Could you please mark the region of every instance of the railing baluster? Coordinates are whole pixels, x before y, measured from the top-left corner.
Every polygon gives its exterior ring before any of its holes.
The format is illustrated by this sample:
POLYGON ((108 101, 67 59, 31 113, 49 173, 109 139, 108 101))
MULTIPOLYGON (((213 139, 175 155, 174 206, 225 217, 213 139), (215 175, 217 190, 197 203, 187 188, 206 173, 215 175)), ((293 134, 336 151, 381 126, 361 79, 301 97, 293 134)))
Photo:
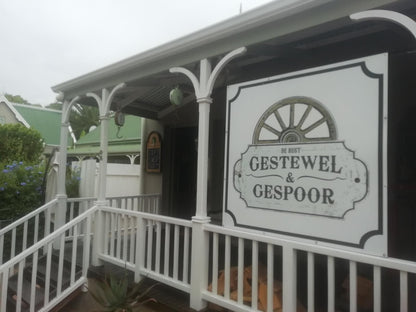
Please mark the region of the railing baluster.
POLYGON ((50 283, 51 277, 50 278, 51 270, 51 266, 52 246, 52 242, 49 242, 47 246, 47 253, 46 264, 45 283, 45 290, 44 303, 46 306, 49 302, 50 287, 50 283))
POLYGON ((89 268, 90 253, 90 249, 91 237, 89 233, 91 233, 91 214, 89 214, 85 220, 86 224, 86 229, 87 235, 84 235, 83 257, 82 272, 82 276, 85 277, 87 276, 88 266, 89 268))
POLYGON ((136 220, 136 259, 135 276, 134 278, 136 282, 139 282, 141 278, 141 271, 144 267, 145 257, 146 232, 146 226, 142 216, 138 216, 136 220))
POLYGON ((407 272, 403 271, 400 271, 400 312, 407 312, 408 310, 408 276, 407 272))
POLYGON ((60 241, 60 246, 58 264, 58 271, 57 290, 57 295, 59 296, 61 293, 62 289, 63 269, 64 258, 65 244, 65 234, 64 232, 61 236, 60 241))
POLYGON ((218 256, 219 240, 218 233, 213 233, 212 256, 212 292, 215 294, 219 293, 218 292, 218 256))
POLYGON ((179 253, 179 227, 180 226, 176 225, 174 227, 174 247, 173 252, 174 250, 173 261, 173 277, 176 281, 178 278, 178 271, 179 253))
MULTIPOLYGON (((70 204, 69 213, 69 221, 73 219, 74 215, 74 210, 75 202, 71 202, 70 204)), ((73 228, 70 229, 68 234, 71 236, 73 236, 73 231, 72 233, 73 228)))
POLYGON ((121 231, 121 217, 122 217, 119 213, 116 217, 117 223, 117 229, 116 227, 117 233, 116 251, 116 255, 117 259, 120 259, 121 251, 121 236, 122 238, 121 231))
MULTIPOLYGON (((283 295, 283 311, 295 311, 297 302, 297 294, 296 292, 297 286, 296 282, 297 278, 297 252, 293 247, 289 246, 283 246, 283 295)), ((270 274, 268 271, 268 277, 270 274)))
POLYGON ((15 256, 16 246, 16 228, 13 228, 12 233, 12 237, 11 250, 11 254, 10 258, 13 258, 15 256))
POLYGON ((328 295, 328 309, 327 307, 328 312, 334 312, 335 308, 335 267, 334 258, 328 255, 327 260, 327 268, 328 292, 327 297, 328 295))
POLYGON ((0 253, 0 265, 3 264, 3 259, 4 243, 4 235, 0 235, 0 251, 3 251, 1 252, 0 253))
POLYGON ((8 291, 7 292, 8 287, 9 271, 10 270, 3 270, 2 275, 2 290, 0 294, 1 298, 0 302, 1 306, 1 312, 6 312, 7 297, 8 291))
POLYGON ((104 214, 104 246, 103 253, 106 255, 108 255, 109 245, 110 225, 110 218, 108 213, 106 211, 104 214))
POLYGON ((134 211, 138 211, 138 197, 134 197, 132 203, 132 210, 134 211))
POLYGON ((238 277, 237 282, 238 280, 238 286, 237 301, 239 304, 243 304, 243 283, 244 263, 244 239, 240 238, 238 240, 238 277))
POLYGON ((34 232, 33 234, 34 238, 34 244, 37 243, 38 239, 39 225, 39 215, 38 213, 35 217, 34 232))
MULTIPOLYGON (((49 235, 50 231, 51 213, 51 208, 47 208, 45 212, 45 218, 44 223, 45 221, 44 228, 44 236, 42 237, 47 237, 45 236, 49 235)), ((56 206, 55 204, 55 206, 54 209, 56 206)))
POLYGON ((77 253, 78 231, 78 224, 75 224, 73 228, 72 248, 71 267, 71 272, 70 283, 71 285, 75 282, 75 278, 76 260, 77 253))
POLYGON ((182 281, 186 283, 188 283, 188 278, 189 260, 189 256, 190 236, 190 229, 187 227, 185 227, 184 230, 184 240, 183 263, 183 274, 182 281))
POLYGON ((349 264, 349 286, 350 290, 349 294, 350 298, 350 312, 356 312, 357 310, 357 265, 355 261, 350 261, 349 264))
POLYGON ((25 250, 27 246, 28 230, 28 221, 26 221, 24 222, 23 231, 23 235, 22 250, 25 250))
POLYGON ((252 242, 252 302, 251 306, 253 310, 257 310, 258 304, 258 242, 254 240, 252 242))
POLYGON ((16 311, 19 312, 21 311, 22 303, 22 296, 23 278, 24 260, 23 260, 19 262, 18 271, 18 277, 16 303, 16 311))
POLYGON ((164 274, 165 276, 169 276, 169 267, 170 249, 170 224, 166 223, 165 226, 165 239, 164 258, 164 274))
POLYGON ((155 225, 156 227, 156 253, 155 258, 156 256, 155 263, 155 269, 156 273, 160 273, 160 269, 161 247, 161 222, 157 221, 155 225))
POLYGON ((32 271, 31 280, 31 286, 30 305, 30 312, 34 312, 35 310, 36 288, 37 290, 37 276, 38 256, 38 251, 35 251, 33 255, 32 271))
POLYGON ((230 272, 231 252, 231 238, 228 234, 225 237, 225 255, 224 272, 225 276, 224 289, 224 295, 226 299, 230 299, 230 272))
POLYGON ((129 255, 129 261, 130 263, 134 263, 134 259, 135 253, 134 254, 135 238, 136 237, 135 233, 134 218, 132 217, 128 217, 128 221, 130 234, 130 238, 129 255))
POLYGON ((381 312, 381 268, 378 266, 374 266, 373 271, 373 298, 374 312, 381 312))
POLYGON ((312 252, 308 252, 307 255, 307 292, 308 290, 307 298, 307 302, 308 312, 314 312, 315 310, 315 302, 314 298, 315 294, 315 274, 314 255, 312 252))
POLYGON ((272 312, 273 310, 273 303, 274 283, 274 256, 273 245, 271 244, 267 244, 267 310, 268 312, 272 312))
POLYGON ((115 255, 115 235, 116 219, 116 215, 113 213, 111 213, 110 216, 110 251, 110 255, 114 257, 115 255))
POLYGON ((150 270, 151 270, 152 266, 152 261, 153 243, 153 230, 152 221, 150 220, 146 220, 147 238, 148 239, 147 244, 147 253, 146 268, 150 270))
POLYGON ((123 215, 123 228, 124 226, 123 233, 123 261, 126 262, 127 262, 128 241, 128 225, 127 221, 128 217, 127 215, 123 215))

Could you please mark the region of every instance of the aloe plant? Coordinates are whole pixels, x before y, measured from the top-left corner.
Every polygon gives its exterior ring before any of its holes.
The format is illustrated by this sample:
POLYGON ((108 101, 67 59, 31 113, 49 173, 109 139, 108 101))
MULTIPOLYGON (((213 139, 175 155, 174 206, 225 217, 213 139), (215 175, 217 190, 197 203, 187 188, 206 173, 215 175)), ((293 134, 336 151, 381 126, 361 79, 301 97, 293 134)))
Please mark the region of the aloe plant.
POLYGON ((150 290, 158 284, 155 284, 148 288, 143 292, 140 291, 141 286, 141 282, 135 284, 133 288, 129 289, 127 277, 120 279, 115 278, 114 276, 110 276, 110 279, 97 280, 94 287, 88 287, 91 295, 97 303, 101 305, 103 309, 102 312, 131 312, 140 311, 140 307, 151 301, 156 302, 155 298, 148 298, 146 297, 150 290))

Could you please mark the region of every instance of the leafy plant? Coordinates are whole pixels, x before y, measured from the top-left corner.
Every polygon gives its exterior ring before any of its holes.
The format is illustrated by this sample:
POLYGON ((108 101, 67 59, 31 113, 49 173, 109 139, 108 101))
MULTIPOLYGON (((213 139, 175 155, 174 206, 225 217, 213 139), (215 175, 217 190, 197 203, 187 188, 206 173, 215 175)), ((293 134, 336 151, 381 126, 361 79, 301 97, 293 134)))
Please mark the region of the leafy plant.
POLYGON ((90 293, 94 300, 103 307, 103 312, 129 312, 140 311, 140 307, 151 301, 155 302, 156 300, 152 298, 147 298, 147 295, 151 289, 158 284, 155 284, 148 288, 143 293, 141 290, 141 286, 142 282, 137 283, 133 288, 128 288, 128 282, 126 274, 123 279, 117 279, 111 275, 109 280, 105 279, 96 281, 95 287, 89 287, 90 293))
POLYGON ((0 163, 0 219, 5 220, 9 219, 14 220, 26 214, 39 206, 43 203, 42 188, 45 166, 43 163, 39 164, 35 164, 14 161, 10 163, 0 163))
POLYGON ((20 124, 7 124, 3 125, 0 125, 0 162, 10 163, 16 160, 32 163, 37 163, 42 155, 43 149, 43 140, 40 134, 37 130, 26 127, 20 124))
POLYGON ((72 169, 70 165, 67 165, 66 178, 66 191, 68 198, 75 198, 79 197, 80 174, 80 172, 79 168, 73 168, 72 169))

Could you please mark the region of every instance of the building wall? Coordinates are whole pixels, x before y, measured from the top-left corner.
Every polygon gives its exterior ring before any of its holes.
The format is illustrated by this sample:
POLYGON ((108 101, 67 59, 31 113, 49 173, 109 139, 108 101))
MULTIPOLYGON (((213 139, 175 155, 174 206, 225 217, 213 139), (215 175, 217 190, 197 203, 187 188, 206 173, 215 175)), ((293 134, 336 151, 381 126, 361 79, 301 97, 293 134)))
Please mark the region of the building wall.
POLYGON ((14 124, 19 123, 14 114, 10 109, 4 102, 0 102, 0 124, 14 124))

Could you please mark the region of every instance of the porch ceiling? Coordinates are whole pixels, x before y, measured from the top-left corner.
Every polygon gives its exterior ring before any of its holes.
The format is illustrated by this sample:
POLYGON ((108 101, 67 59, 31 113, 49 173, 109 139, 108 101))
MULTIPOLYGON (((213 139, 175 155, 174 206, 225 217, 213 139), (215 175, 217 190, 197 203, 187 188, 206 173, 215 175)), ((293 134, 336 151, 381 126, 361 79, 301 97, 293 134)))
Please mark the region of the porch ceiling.
MULTIPOLYGON (((172 74, 167 70, 174 66, 183 66, 195 72, 198 67, 199 59, 210 58, 215 65, 215 60, 231 50, 245 45, 248 49, 245 55, 232 61, 218 79, 216 87, 224 86, 244 80, 246 70, 266 68, 268 63, 272 62, 283 70, 289 58, 292 62, 297 56, 306 58, 320 49, 325 49, 341 42, 353 42, 360 39, 365 41, 369 38, 378 45, 380 50, 391 51, 391 45, 387 47, 386 38, 398 39, 393 52, 410 49, 403 42, 414 42, 407 39, 405 32, 389 23, 374 22, 354 23, 348 19, 348 15, 355 12, 375 8, 385 8, 400 11, 406 10, 406 15, 416 17, 416 6, 414 1, 376 0, 370 1, 354 0, 346 1, 285 0, 274 2, 226 21, 122 61, 53 87, 54 92, 63 92, 67 99, 90 92, 97 92, 106 87, 110 88, 121 82, 126 82, 126 87, 118 91, 112 103, 112 110, 120 109, 129 114, 160 120, 172 118, 175 111, 182 108, 171 105, 169 98, 169 91, 178 85, 184 93, 184 104, 194 102, 193 88, 185 76, 172 74)), ((93 99, 84 97, 79 102, 88 105, 97 105, 93 99)), ((333 55, 327 55, 322 58, 336 59, 333 55)), ((303 66, 308 66, 307 61, 303 60, 303 66)))

